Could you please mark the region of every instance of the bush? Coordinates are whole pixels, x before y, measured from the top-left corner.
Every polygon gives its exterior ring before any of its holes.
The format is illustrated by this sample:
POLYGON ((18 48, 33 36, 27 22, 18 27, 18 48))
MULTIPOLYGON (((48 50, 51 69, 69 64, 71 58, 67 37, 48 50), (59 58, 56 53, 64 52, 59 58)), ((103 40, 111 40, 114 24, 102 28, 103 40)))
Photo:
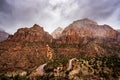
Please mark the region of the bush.
POLYGON ((4 75, 0 75, 0 80, 28 80, 26 76, 22 77, 22 76, 17 75, 13 77, 9 77, 4 75))
POLYGON ((57 67, 62 65, 63 66, 67 66, 65 65, 69 62, 67 61, 69 60, 63 59, 59 60, 55 60, 54 62, 50 62, 46 65, 44 69, 45 69, 46 72, 52 72, 56 67, 57 69, 57 67))

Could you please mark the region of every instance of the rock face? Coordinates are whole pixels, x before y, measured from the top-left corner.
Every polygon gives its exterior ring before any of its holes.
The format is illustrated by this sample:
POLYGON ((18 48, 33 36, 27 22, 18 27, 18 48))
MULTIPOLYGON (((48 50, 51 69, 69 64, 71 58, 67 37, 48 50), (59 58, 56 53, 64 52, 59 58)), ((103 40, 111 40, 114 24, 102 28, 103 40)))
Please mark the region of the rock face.
POLYGON ((120 30, 117 30, 117 36, 118 34, 117 39, 119 42, 120 40, 120 30))
POLYGON ((116 30, 119 32, 120 32, 120 29, 116 30))
POLYGON ((13 38, 11 35, 9 38, 10 40, 17 41, 21 41, 34 42, 51 42, 52 40, 52 36, 48 34, 48 33, 43 30, 43 28, 36 24, 32 27, 30 28, 24 28, 18 29, 18 31, 14 34, 13 38))
POLYGON ((68 42, 66 43, 79 43, 80 42, 80 38, 92 38, 92 39, 96 38, 100 39, 103 38, 101 39, 105 38, 112 39, 116 39, 117 35, 116 37, 117 32, 109 26, 107 25, 99 25, 95 22, 91 20, 87 19, 83 19, 81 20, 75 21, 67 27, 66 27, 62 33, 62 37, 61 38, 64 42, 64 43, 68 42))
POLYGON ((43 30, 43 28, 35 24, 33 27, 29 28, 24 28, 18 29, 18 30, 14 35, 10 35, 8 39, 5 41, 0 43, 0 72, 5 72, 3 73, 7 72, 23 70, 23 71, 27 69, 30 71, 31 70, 35 67, 40 65, 41 64, 42 64, 47 61, 46 52, 47 54, 47 49, 46 44, 50 44, 51 43, 53 38, 52 37, 52 36, 43 30))
POLYGON ((63 30, 61 27, 58 27, 58 28, 54 30, 51 34, 53 37, 53 38, 58 39, 60 37, 63 30))
POLYGON ((7 32, 0 30, 0 42, 6 40, 7 39, 9 34, 7 32))

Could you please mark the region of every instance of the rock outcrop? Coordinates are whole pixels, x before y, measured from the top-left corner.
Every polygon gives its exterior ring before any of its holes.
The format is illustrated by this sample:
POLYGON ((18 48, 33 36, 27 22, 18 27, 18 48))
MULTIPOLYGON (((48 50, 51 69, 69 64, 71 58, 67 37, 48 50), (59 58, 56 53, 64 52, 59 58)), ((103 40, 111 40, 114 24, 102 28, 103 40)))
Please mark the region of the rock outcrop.
POLYGON ((58 28, 54 30, 54 31, 50 34, 54 37, 52 38, 59 39, 59 37, 60 37, 63 30, 61 27, 58 27, 58 28))
POLYGON ((2 30, 0 30, 0 42, 6 40, 8 37, 10 35, 6 32, 2 30))
POLYGON ((80 20, 76 21, 75 21, 63 30, 62 35, 61 33, 61 38, 64 43, 79 43, 82 37, 83 38, 89 38, 96 39, 94 38, 101 39, 116 39, 117 37, 117 32, 109 26, 107 25, 99 25, 95 22, 91 20, 85 18, 85 19, 80 20))
POLYGON ((21 41, 34 42, 52 42, 52 36, 43 30, 43 28, 36 24, 32 27, 30 28, 22 28, 18 29, 18 30, 14 35, 12 38, 10 35, 9 39, 17 42, 21 41))
POLYGON ((117 41, 119 41, 120 43, 120 30, 117 30, 117 41))

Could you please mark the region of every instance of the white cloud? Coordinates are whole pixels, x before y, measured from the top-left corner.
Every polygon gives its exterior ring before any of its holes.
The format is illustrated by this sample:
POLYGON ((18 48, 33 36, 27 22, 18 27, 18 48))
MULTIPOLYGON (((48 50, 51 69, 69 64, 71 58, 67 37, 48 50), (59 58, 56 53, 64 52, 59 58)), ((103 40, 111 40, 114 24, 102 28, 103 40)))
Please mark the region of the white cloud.
POLYGON ((63 2, 63 4, 68 2, 69 1, 71 0, 49 0, 49 3, 53 6, 57 6, 55 5, 62 4, 63 2))
POLYGON ((99 0, 101 1, 95 0, 4 0, 2 1, 7 1, 7 3, 10 5, 2 4, 8 8, 3 12, 4 11, 0 10, 0 27, 3 26, 2 28, 11 33, 14 33, 18 28, 23 27, 29 26, 30 27, 34 24, 36 23, 45 28, 46 31, 51 32, 56 28, 59 27, 64 27, 73 22, 71 21, 77 20, 82 18, 86 18, 86 17, 96 21, 102 24, 106 24, 105 23, 112 25, 115 28, 120 28, 120 27, 116 27, 116 26, 120 25, 119 21, 120 19, 120 8, 119 10, 120 5, 120 1, 116 0, 99 0))

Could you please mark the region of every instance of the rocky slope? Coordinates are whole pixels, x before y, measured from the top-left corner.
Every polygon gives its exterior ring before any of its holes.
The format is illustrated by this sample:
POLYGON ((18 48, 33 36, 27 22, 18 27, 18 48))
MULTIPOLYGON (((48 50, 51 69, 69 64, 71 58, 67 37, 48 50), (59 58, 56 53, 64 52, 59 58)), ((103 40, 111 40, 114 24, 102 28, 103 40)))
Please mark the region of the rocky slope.
POLYGON ((48 33, 43 30, 43 28, 35 24, 33 27, 29 28, 22 28, 17 31, 14 35, 10 35, 8 39, 5 41, 0 43, 0 72, 5 72, 3 73, 14 71, 22 71, 27 70, 29 71, 43 63, 46 62, 47 59, 46 54, 47 49, 46 46, 47 43, 51 43, 52 41, 52 36, 48 34, 48 33))
POLYGON ((8 37, 10 35, 6 32, 2 30, 0 30, 0 42, 6 40, 8 37))
POLYGON ((61 27, 58 27, 58 28, 54 30, 51 34, 53 37, 53 38, 58 39, 60 37, 63 30, 61 27))

